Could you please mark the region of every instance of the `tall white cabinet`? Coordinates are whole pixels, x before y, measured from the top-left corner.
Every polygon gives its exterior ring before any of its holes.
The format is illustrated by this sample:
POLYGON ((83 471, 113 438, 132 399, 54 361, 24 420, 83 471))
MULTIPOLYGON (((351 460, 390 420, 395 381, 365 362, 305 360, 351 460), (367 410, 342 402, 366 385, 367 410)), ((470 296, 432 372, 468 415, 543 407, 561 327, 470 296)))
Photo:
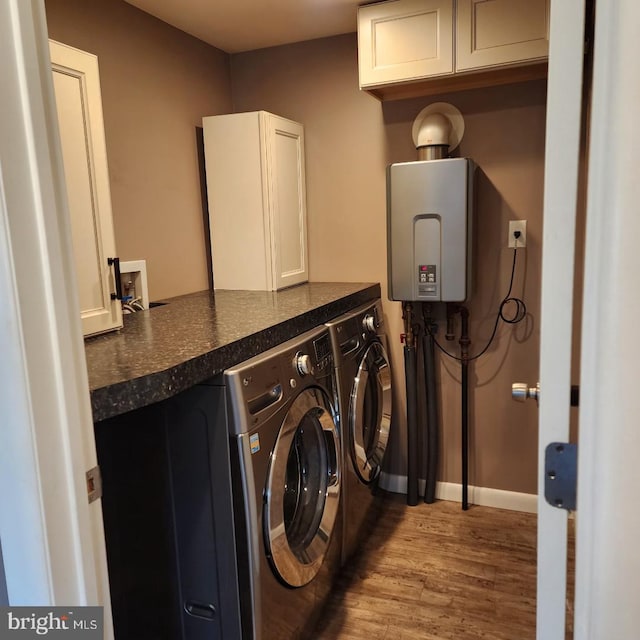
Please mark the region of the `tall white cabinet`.
POLYGON ((121 301, 117 298, 115 272, 118 264, 116 256, 105 140, 98 63, 97 56, 50 40, 51 61, 70 217, 83 332, 85 336, 102 333, 122 327, 121 301))
POLYGON ((214 289, 279 290, 308 280, 306 205, 304 154, 304 132, 301 124, 264 111, 206 117, 203 119, 205 158, 214 282, 214 289))

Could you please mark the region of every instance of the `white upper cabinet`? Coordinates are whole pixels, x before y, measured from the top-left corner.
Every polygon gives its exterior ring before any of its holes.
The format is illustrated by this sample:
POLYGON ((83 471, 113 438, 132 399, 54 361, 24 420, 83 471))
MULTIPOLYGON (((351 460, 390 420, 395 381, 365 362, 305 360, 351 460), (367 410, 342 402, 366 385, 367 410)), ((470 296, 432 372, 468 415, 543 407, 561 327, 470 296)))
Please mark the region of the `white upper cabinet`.
POLYGON ((50 51, 55 95, 68 201, 83 333, 86 336, 105 332, 122 327, 122 312, 120 299, 114 299, 115 279, 113 260, 116 256, 101 97, 98 63, 95 55, 50 40, 50 51))
POLYGON ((397 81, 399 77, 407 80, 452 73, 454 69, 453 56, 453 0, 391 0, 393 1, 361 6, 358 13, 358 38, 360 86, 364 88, 397 81))
POLYGON ((214 283, 214 289, 279 290, 308 280, 305 172, 304 163, 304 133, 302 125, 264 111, 205 117, 203 121, 206 173, 214 283))
POLYGON ((358 13, 358 44, 360 87, 382 98, 401 98, 531 79, 545 76, 548 51, 549 0, 387 0, 382 2, 360 6, 358 13))
POLYGON ((549 36, 549 0, 457 0, 456 27, 457 34, 456 47, 456 70, 460 71, 547 59, 548 54, 549 36))

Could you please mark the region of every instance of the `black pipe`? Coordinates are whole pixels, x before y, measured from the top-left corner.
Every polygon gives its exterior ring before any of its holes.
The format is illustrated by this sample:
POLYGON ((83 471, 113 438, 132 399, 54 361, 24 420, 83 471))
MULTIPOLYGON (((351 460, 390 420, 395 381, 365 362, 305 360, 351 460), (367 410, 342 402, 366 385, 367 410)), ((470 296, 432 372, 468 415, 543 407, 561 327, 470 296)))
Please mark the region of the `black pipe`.
POLYGON ((457 311, 457 306, 451 303, 447 303, 446 308, 446 312, 447 320, 445 338, 447 341, 451 341, 455 339, 455 320, 454 316, 457 311))
POLYGON ((404 352, 407 401, 407 505, 414 506, 418 504, 418 448, 417 443, 418 439, 417 424, 417 391, 416 368, 416 354, 415 347, 405 344, 404 352))
POLYGON ((427 447, 426 478, 424 502, 428 504, 435 502, 435 496, 438 460, 438 418, 436 384, 435 357, 435 333, 438 327, 432 321, 428 305, 423 305, 423 312, 425 328, 425 338, 423 342, 423 353, 425 377, 427 412, 427 426, 426 431, 427 447))
POLYGON ((461 362, 462 372, 461 384, 462 400, 462 451, 462 509, 467 511, 469 507, 468 498, 468 362, 461 362))
POLYGON ((424 382, 425 378, 424 361, 422 356, 424 344, 426 337, 423 333, 421 324, 416 323, 414 326, 414 337, 416 364, 416 411, 417 429, 416 444, 418 449, 417 458, 417 472, 419 491, 418 489, 419 496, 424 495, 420 493, 420 487, 421 479, 426 477, 425 473, 426 467, 426 459, 423 460, 427 439, 428 429, 428 419, 426 405, 426 394, 422 389, 420 385, 424 382))
POLYGON ((462 306, 458 309, 461 317, 461 334, 459 342, 461 351, 461 411, 462 415, 461 422, 461 447, 462 469, 462 510, 469 510, 468 491, 468 381, 469 348, 470 342, 468 331, 469 319, 469 310, 462 306))
POLYGON ((417 367, 411 303, 405 302, 403 306, 403 316, 405 327, 405 344, 404 351, 405 373, 407 404, 407 505, 412 506, 418 505, 418 425, 417 408, 418 404, 417 391, 417 367))

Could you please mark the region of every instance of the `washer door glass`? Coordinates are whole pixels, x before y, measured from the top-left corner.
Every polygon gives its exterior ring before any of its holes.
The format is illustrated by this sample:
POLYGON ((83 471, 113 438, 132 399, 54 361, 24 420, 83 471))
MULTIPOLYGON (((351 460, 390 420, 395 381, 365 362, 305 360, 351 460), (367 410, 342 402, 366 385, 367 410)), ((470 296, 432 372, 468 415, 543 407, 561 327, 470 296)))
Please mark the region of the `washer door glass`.
POLYGON ((319 571, 328 548, 337 515, 341 477, 339 465, 340 456, 338 432, 333 418, 329 399, 321 388, 307 388, 295 399, 282 424, 270 461, 265 500, 265 533, 267 552, 278 576, 289 586, 298 587, 310 582, 319 571))
POLYGON ((387 446, 390 424, 392 403, 390 370, 388 357, 382 344, 375 340, 367 349, 360 363, 352 390, 349 414, 349 446, 352 462, 359 477, 365 483, 370 483, 378 476, 383 457, 387 446))

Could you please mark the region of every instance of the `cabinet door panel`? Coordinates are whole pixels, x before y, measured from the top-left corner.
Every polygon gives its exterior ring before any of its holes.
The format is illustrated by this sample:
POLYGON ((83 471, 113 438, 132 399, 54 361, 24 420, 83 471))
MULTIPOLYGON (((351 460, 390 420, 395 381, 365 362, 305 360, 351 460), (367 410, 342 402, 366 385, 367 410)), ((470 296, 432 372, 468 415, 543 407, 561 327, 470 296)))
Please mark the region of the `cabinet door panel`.
POLYGON ((107 165, 97 59, 93 55, 50 41, 54 86, 70 217, 83 332, 85 336, 111 330, 122 326, 121 302, 111 299, 114 282, 107 258, 116 256, 107 165))
POLYGON ((457 7, 457 30, 456 71, 475 69, 500 65, 546 59, 548 51, 549 0, 459 0, 457 7))
POLYGON ((99 237, 99 222, 96 217, 92 201, 91 184, 91 176, 87 154, 88 147, 83 115, 81 78, 58 72, 54 72, 54 85, 56 97, 58 103, 59 123, 65 174, 74 180, 68 185, 67 191, 77 274, 79 295, 83 311, 92 312, 104 306, 105 290, 100 275, 99 257, 94 238, 99 237))
POLYGON ((306 231, 306 211, 302 127, 286 122, 286 129, 278 125, 278 118, 273 118, 271 148, 273 173, 271 177, 273 210, 272 242, 273 268, 273 281, 277 289, 307 280, 306 231))
POLYGON ((359 7, 358 20, 360 86, 364 87, 396 82, 412 81, 424 77, 453 73, 453 0, 395 0, 388 2, 359 7))

